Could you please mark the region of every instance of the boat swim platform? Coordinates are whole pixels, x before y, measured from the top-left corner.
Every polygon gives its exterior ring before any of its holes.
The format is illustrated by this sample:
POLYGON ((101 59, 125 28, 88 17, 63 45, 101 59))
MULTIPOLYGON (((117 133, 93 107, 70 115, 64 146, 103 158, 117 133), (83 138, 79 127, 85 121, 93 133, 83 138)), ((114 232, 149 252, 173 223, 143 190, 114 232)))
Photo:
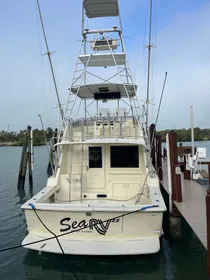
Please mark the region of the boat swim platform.
MULTIPOLYGON (((175 205, 181 214, 187 222, 197 236, 205 248, 207 249, 207 230, 206 207, 206 201, 207 189, 201 185, 197 182, 192 180, 186 180, 185 181, 183 177, 181 180, 182 184, 182 202, 179 203, 175 201, 173 201, 175 205)), ((169 184, 167 166, 167 162, 163 160, 163 166, 162 164, 163 172, 163 179, 160 183, 169 195, 169 184)))

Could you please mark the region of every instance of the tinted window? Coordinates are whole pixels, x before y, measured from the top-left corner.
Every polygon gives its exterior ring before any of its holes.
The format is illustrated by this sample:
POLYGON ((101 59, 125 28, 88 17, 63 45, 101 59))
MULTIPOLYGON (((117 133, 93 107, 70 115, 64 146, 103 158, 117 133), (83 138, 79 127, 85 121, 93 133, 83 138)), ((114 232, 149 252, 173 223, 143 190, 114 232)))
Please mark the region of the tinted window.
POLYGON ((138 168, 139 166, 139 155, 138 146, 112 146, 110 147, 111 153, 111 167, 114 168, 138 168))
POLYGON ((102 148, 100 147, 89 147, 89 168, 102 168, 102 148))

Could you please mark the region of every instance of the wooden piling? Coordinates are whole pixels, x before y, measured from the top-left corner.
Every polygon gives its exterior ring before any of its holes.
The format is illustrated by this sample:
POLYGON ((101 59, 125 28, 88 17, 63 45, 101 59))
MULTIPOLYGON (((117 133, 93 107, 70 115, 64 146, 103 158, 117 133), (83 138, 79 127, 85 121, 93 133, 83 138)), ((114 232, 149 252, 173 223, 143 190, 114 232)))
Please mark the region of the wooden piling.
POLYGON ((208 171, 209 185, 209 190, 210 188, 210 162, 208 165, 208 171))
POLYGON ((160 135, 157 135, 156 137, 156 141, 157 145, 156 143, 157 160, 157 171, 159 178, 160 181, 163 180, 162 162, 162 140, 160 135))
POLYGON ((172 203, 175 199, 176 201, 176 186, 175 173, 175 169, 178 163, 177 148, 177 136, 176 132, 172 131, 170 131, 168 135, 169 139, 169 143, 170 157, 171 175, 171 180, 172 198, 172 203))
POLYGON ((156 166, 155 153, 156 134, 156 131, 155 124, 151 124, 150 127, 150 136, 149 134, 150 138, 151 154, 150 154, 152 161, 152 163, 155 169, 156 166))
POLYGON ((177 148, 177 133, 171 130, 168 134, 168 142, 169 150, 166 152, 169 152, 169 158, 170 168, 169 166, 170 173, 169 175, 171 179, 171 193, 169 193, 170 217, 169 215, 169 227, 171 236, 175 239, 179 239, 181 236, 182 232, 181 225, 181 221, 180 214, 177 208, 174 203, 175 200, 181 200, 180 193, 181 189, 179 185, 179 173, 180 173, 178 161, 177 148))
POLYGON ((18 183, 17 185, 18 189, 22 189, 24 188, 26 172, 27 167, 28 155, 27 151, 28 143, 28 134, 26 134, 24 139, 22 151, 21 157, 19 170, 18 183))
POLYGON ((29 182, 29 186, 32 187, 33 185, 33 180, 32 165, 32 133, 31 126, 29 126, 27 127, 28 133, 28 166, 29 182))
POLYGON ((206 213, 207 229, 207 265, 208 277, 210 280, 210 190, 207 190, 206 201, 206 213))

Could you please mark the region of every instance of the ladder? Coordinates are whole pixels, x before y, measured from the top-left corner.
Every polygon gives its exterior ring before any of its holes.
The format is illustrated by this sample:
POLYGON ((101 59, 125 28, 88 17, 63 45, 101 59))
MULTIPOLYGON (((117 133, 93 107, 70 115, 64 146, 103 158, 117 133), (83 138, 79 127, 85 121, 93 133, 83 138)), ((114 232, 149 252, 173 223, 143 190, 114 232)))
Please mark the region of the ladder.
POLYGON ((80 196, 80 200, 82 203, 83 188, 83 184, 84 170, 84 146, 82 143, 82 150, 81 148, 82 153, 81 160, 81 167, 80 182, 80 191, 81 189, 80 196))
POLYGON ((71 145, 70 148, 70 158, 69 173, 69 201, 71 201, 72 197, 72 184, 73 186, 72 182, 73 184, 72 173, 72 167, 73 151, 73 145, 71 145))
MULTIPOLYGON (((66 104, 65 115, 64 113, 65 118, 71 118, 72 116, 73 111, 81 86, 85 84, 86 82, 86 74, 89 62, 92 54, 98 52, 93 50, 92 51, 92 52, 88 59, 88 60, 85 66, 84 66, 82 62, 80 62, 80 58, 79 58, 82 51, 82 47, 84 42, 84 40, 82 40, 81 43, 78 56, 77 59, 73 77, 71 86, 69 89, 70 92, 69 93, 68 100, 66 104), (71 92, 72 87, 78 87, 76 94, 71 92)), ((96 42, 97 38, 96 36, 94 43, 96 42)))
MULTIPOLYGON (((70 157, 69 176, 69 201, 75 200, 79 200, 82 201, 83 189, 84 168, 84 146, 85 145, 81 144, 81 150, 79 147, 79 150, 73 149, 73 145, 71 145, 70 152, 70 157), (78 168, 78 162, 75 162, 73 159, 77 158, 75 153, 73 152, 77 153, 75 152, 79 153, 80 157, 80 166, 78 170, 77 166, 78 168), (75 169, 76 166, 76 171, 75 169)), ((78 147, 77 144, 76 147, 78 147)))

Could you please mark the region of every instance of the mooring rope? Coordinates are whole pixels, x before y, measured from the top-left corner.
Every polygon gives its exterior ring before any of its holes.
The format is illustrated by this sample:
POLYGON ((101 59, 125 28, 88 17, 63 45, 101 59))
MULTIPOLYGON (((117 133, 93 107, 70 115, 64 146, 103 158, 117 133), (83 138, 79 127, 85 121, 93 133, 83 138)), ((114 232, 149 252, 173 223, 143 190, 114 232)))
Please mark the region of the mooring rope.
POLYGON ((58 238, 55 233, 54 233, 46 226, 37 213, 36 209, 35 208, 34 204, 31 203, 29 204, 34 211, 37 217, 43 226, 54 236, 61 250, 62 254, 65 254, 61 245, 58 238))
POLYGON ((148 209, 155 208, 159 207, 159 205, 151 205, 145 206, 140 209, 134 210, 136 211, 131 211, 127 213, 113 217, 103 221, 96 221, 93 223, 91 223, 81 228, 65 233, 57 235, 55 234, 51 231, 48 228, 41 219, 38 214, 33 204, 29 204, 35 213, 37 217, 44 227, 52 234, 53 234, 53 237, 44 238, 44 239, 31 242, 24 244, 17 245, 12 247, 8 247, 3 249, 0 249, 0 253, 3 252, 20 248, 26 246, 34 245, 35 244, 50 240, 55 239, 56 239, 60 247, 63 254, 65 254, 59 241, 58 238, 70 234, 92 227, 102 223, 105 223, 111 220, 120 218, 136 213, 143 211, 142 212, 148 209))

